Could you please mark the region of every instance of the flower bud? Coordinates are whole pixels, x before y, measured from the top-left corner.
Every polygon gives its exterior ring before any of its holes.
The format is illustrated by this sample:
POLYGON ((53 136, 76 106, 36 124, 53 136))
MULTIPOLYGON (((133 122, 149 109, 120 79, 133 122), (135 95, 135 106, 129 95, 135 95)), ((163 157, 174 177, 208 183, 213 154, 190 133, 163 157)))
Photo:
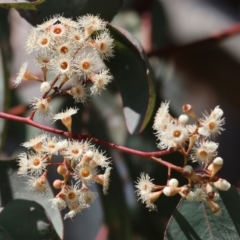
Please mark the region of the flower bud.
POLYGON ((167 196, 173 196, 180 192, 181 190, 181 188, 173 187, 171 186, 167 187, 169 186, 165 187, 163 190, 163 193, 167 196))
POLYGON ((214 118, 218 118, 218 119, 222 117, 224 113, 222 109, 217 106, 218 107, 214 107, 216 108, 211 112, 210 116, 213 116, 214 118))
POLYGON ((212 200, 215 201, 217 201, 220 197, 219 193, 215 192, 214 191, 214 195, 212 200))
POLYGON ((51 86, 49 82, 43 82, 40 86, 40 91, 45 93, 49 91, 51 88, 51 86))
POLYGON ((188 116, 184 114, 183 114, 179 116, 178 121, 179 123, 185 125, 189 120, 188 116))
POLYGON ((192 166, 188 165, 186 165, 183 169, 183 173, 182 173, 184 177, 188 178, 192 176, 193 172, 193 170, 192 166))
POLYGON ((173 178, 171 180, 170 178, 168 185, 174 187, 178 187, 179 183, 177 179, 173 178))
POLYGON ((63 165, 59 165, 57 169, 57 172, 61 175, 65 176, 66 174, 66 167, 63 165))
POLYGON ((81 165, 86 164, 90 163, 88 162, 92 160, 94 156, 94 152, 89 150, 89 151, 86 152, 82 158, 81 162, 80 163, 81 165))
POLYGON ((180 191, 179 194, 183 197, 185 198, 189 193, 190 191, 189 187, 187 185, 183 185, 185 186, 182 186, 180 191))
POLYGON ((211 174, 210 178, 213 178, 220 169, 222 168, 223 164, 223 159, 220 157, 218 157, 214 159, 212 163, 212 164, 209 165, 208 170, 212 171, 211 172, 211 174))
POLYGON ((225 191, 229 190, 229 189, 231 186, 231 184, 227 181, 225 179, 221 179, 221 178, 216 182, 214 182, 215 187, 220 190, 225 191))
POLYGON ((53 187, 57 189, 61 189, 61 188, 63 184, 64 183, 60 180, 58 179, 53 182, 53 187))
POLYGON ((221 209, 219 205, 213 201, 209 199, 206 199, 206 201, 209 206, 211 212, 215 215, 219 215, 221 213, 221 209))
POLYGON ((197 122, 198 122, 198 119, 196 115, 193 110, 192 106, 189 104, 184 104, 182 107, 182 111, 186 114, 191 117, 197 122))

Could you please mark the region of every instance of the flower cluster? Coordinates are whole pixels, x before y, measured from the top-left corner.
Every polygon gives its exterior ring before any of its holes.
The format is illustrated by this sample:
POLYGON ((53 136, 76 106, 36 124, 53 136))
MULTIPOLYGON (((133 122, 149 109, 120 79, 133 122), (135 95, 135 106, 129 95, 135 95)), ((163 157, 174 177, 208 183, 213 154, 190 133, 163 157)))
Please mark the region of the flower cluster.
POLYGON ((159 141, 158 147, 161 149, 165 148, 170 149, 174 149, 182 154, 185 160, 183 168, 177 167, 160 159, 155 159, 159 162, 168 167, 169 171, 174 170, 181 172, 184 177, 188 180, 188 184, 180 187, 179 188, 177 179, 168 179, 166 186, 155 185, 147 174, 142 173, 136 184, 137 191, 136 191, 139 198, 150 210, 156 210, 154 203, 161 195, 162 193, 167 196, 172 196, 179 194, 185 199, 191 201, 206 201, 210 207, 210 210, 215 214, 220 213, 220 206, 214 202, 219 198, 219 195, 214 189, 225 191, 229 189, 230 185, 226 180, 218 178, 217 173, 223 166, 223 160, 217 153, 218 144, 210 139, 223 131, 224 118, 222 109, 218 106, 213 109, 210 114, 205 113, 202 118, 198 118, 189 104, 183 105, 182 109, 184 113, 177 118, 172 117, 169 113, 169 102, 164 102, 161 105, 156 115, 153 127, 156 132, 156 135, 159 141), (188 160, 196 161, 200 164, 200 168, 196 173, 190 165, 186 165, 188 160), (193 118, 196 124, 188 124, 189 117, 193 118))
POLYGON ((99 94, 113 78, 108 69, 104 68, 103 60, 109 60, 113 55, 113 40, 106 26, 106 23, 97 16, 86 15, 75 21, 59 16, 55 16, 42 24, 35 27, 31 30, 26 42, 26 47, 27 53, 33 53, 35 57, 34 61, 41 69, 43 73, 43 79, 39 78, 27 70, 28 65, 27 62, 23 63, 17 77, 13 84, 17 86, 23 80, 33 80, 41 82, 40 89, 43 93, 43 97, 35 97, 31 102, 32 109, 43 116, 49 115, 51 109, 50 102, 52 98, 59 94, 67 94, 72 96, 76 102, 85 103, 90 93, 93 94, 99 94), (54 79, 48 79, 54 74, 54 79), (67 84, 66 88, 62 87, 67 84))
POLYGON ((19 154, 18 159, 19 167, 18 174, 24 176, 28 177, 27 188, 38 193, 47 193, 47 174, 49 167, 55 166, 60 177, 53 182, 53 187, 59 189, 59 193, 51 201, 54 207, 58 208, 61 210, 67 207, 71 210, 65 216, 65 218, 72 218, 83 209, 89 207, 96 197, 96 193, 92 192, 89 187, 91 183, 95 182, 103 186, 103 190, 104 194, 107 194, 109 183, 110 170, 111 170, 109 159, 102 152, 97 149, 88 141, 66 140, 62 140, 56 137, 51 137, 46 134, 42 134, 21 145, 31 150, 27 153, 23 153, 19 154), (57 161, 53 159, 55 155, 59 155, 57 161), (68 184, 71 179, 76 183, 74 184, 68 184), (61 157, 61 162, 59 159, 61 157))

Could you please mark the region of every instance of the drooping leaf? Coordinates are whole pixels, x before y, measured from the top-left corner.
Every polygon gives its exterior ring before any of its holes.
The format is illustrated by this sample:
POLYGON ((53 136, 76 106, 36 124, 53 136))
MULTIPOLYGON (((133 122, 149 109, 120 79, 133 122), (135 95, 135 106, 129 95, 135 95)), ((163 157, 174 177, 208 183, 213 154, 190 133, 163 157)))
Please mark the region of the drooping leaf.
POLYGON ((100 0, 102 1, 96 0, 67 0, 69 1, 63 0, 47 0, 37 6, 36 7, 37 11, 23 10, 19 11, 22 17, 23 17, 33 25, 40 24, 47 19, 51 17, 56 14, 59 14, 65 17, 74 19, 79 16, 86 14, 100 15, 101 18, 107 21, 111 21, 116 14, 122 6, 123 0, 100 0))
POLYGON ((43 207, 39 204, 33 201, 26 200, 22 199, 15 199, 6 205, 0 214, 0 224, 2 229, 4 229, 5 234, 7 233, 13 239, 22 239, 28 240, 36 239, 34 240, 50 239, 55 240, 60 239, 47 216, 43 207))
POLYGON ((39 0, 31 1, 27 2, 23 0, 22 1, 10 0, 0 0, 0 7, 6 8, 7 9, 14 8, 18 9, 33 10, 37 10, 36 5, 43 3, 46 0, 39 0))
POLYGON ((141 132, 145 127, 149 120, 153 111, 155 100, 155 93, 152 70, 151 69, 143 49, 142 49, 141 45, 131 34, 124 30, 114 27, 110 23, 108 27, 114 39, 114 50, 115 56, 109 61, 105 61, 105 63, 110 69, 110 71, 118 85, 122 97, 123 105, 123 111, 125 116, 126 124, 130 133, 132 134, 141 132))
POLYGON ((199 202, 195 201, 191 202, 185 200, 181 200, 181 201, 174 213, 167 227, 165 234, 165 240, 179 240, 177 239, 186 240, 190 239, 195 240, 210 239, 223 240, 240 239, 240 198, 239 191, 232 186, 228 191, 224 192, 223 191, 219 191, 221 198, 216 202, 221 208, 221 215, 216 215, 212 214, 210 210, 208 205, 204 202, 199 202))

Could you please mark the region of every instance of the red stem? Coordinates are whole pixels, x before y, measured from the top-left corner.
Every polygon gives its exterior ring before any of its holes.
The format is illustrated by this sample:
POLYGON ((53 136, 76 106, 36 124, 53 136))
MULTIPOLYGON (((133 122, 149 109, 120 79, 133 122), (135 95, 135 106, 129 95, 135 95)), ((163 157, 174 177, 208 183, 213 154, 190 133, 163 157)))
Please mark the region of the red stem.
POLYGON ((148 53, 148 56, 157 56, 166 57, 177 53, 181 51, 185 51, 188 49, 194 48, 204 44, 207 44, 216 43, 226 38, 234 35, 240 32, 240 23, 237 23, 222 31, 218 32, 215 33, 206 38, 195 41, 190 43, 184 44, 180 46, 170 46, 166 47, 163 49, 161 49, 154 51, 148 53))
MULTIPOLYGON (((136 150, 122 146, 93 137, 91 135, 83 134, 73 134, 72 138, 75 139, 88 139, 98 144, 112 148, 114 148, 124 152, 143 157, 161 156, 169 154, 173 152, 176 152, 178 150, 175 148, 171 148, 173 149, 159 151, 151 152, 145 152, 137 150, 136 150)), ((53 128, 34 122, 33 119, 16 116, 2 112, 0 112, 0 118, 2 118, 27 124, 32 126, 43 130, 49 132, 67 137, 69 137, 69 133, 65 131, 53 128)))
MULTIPOLYGON (((153 161, 154 160, 156 162, 161 164, 167 167, 168 169, 172 169, 176 171, 181 173, 183 172, 183 168, 181 167, 176 166, 159 158, 153 157, 151 157, 153 161)), ((169 175, 169 170, 168 173, 169 175)))

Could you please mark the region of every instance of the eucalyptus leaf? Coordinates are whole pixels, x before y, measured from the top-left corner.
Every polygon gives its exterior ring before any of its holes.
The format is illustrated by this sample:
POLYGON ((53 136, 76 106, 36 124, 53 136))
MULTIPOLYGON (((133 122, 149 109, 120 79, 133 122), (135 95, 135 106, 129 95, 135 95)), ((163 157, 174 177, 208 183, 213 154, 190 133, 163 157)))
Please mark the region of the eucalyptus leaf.
POLYGON ((0 222, 2 229, 4 229, 5 234, 8 233, 8 235, 12 237, 12 239, 36 240, 51 239, 51 240, 60 239, 47 216, 43 207, 39 204, 33 201, 26 200, 22 199, 15 199, 6 205, 0 214, 0 222))
POLYGON ((122 97, 123 105, 123 110, 127 126, 130 133, 132 134, 141 132, 147 124, 153 112, 155 100, 155 90, 153 78, 154 78, 152 71, 146 56, 142 47, 138 40, 125 30, 114 27, 109 23, 108 26, 110 33, 114 39, 114 50, 115 56, 109 61, 105 61, 119 88, 122 97))
POLYGON ((102 1, 96 0, 57 0, 59 1, 53 0, 45 0, 43 3, 36 6, 37 11, 25 10, 19 10, 21 16, 31 23, 33 25, 40 24, 51 17, 56 14, 60 14, 65 17, 74 19, 79 16, 87 14, 99 15, 103 19, 107 21, 111 21, 112 19, 117 13, 121 7, 123 2, 122 0, 100 0, 102 1))
MULTIPOLYGON (((53 193, 49 190, 47 196, 42 195, 34 193, 34 194, 26 189, 26 184, 27 178, 21 177, 17 174, 18 166, 16 160, 12 160, 0 160, 0 206, 5 208, 8 204, 10 202, 16 199, 22 199, 34 201, 43 206, 46 210, 51 219, 51 220, 59 235, 62 236, 63 234, 63 225, 61 216, 59 210, 52 208, 50 203, 48 199, 53 198, 53 193)), ((20 218, 15 217, 18 221, 20 218)), ((0 236, 4 233, 0 232, 0 236)), ((16 238, 19 239, 26 239, 24 238, 16 238)), ((0 222, 0 229, 1 227, 1 220, 0 222)), ((34 239, 36 238, 31 238, 34 239)))
POLYGON ((13 8, 20 9, 33 10, 37 10, 36 5, 43 3, 46 0, 41 0, 29 1, 29 2, 24 0, 20 1, 12 0, 0 0, 0 7, 2 7, 8 9, 13 8))
POLYGON ((191 202, 182 199, 179 204, 172 217, 167 227, 165 234, 165 240, 177 240, 182 239, 180 240, 190 239, 195 240, 210 239, 223 240, 240 239, 240 234, 239 230, 240 222, 240 197, 239 192, 236 188, 232 187, 226 192, 218 191, 221 197, 216 203, 220 206, 221 210, 221 214, 217 215, 212 214, 210 210, 208 205, 204 202, 199 202, 195 201, 191 202))

